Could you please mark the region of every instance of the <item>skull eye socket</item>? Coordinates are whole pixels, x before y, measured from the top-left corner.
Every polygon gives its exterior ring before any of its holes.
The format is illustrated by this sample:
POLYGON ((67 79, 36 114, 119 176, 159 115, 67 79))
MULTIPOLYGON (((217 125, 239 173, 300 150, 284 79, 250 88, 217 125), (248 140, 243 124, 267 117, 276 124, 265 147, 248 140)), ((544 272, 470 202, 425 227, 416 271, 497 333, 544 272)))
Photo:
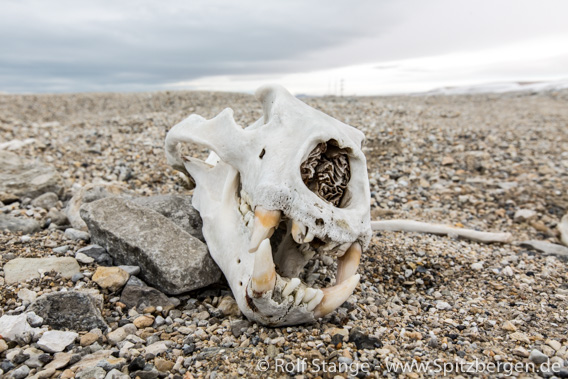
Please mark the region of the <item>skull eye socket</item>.
POLYGON ((326 201, 337 207, 341 207, 345 205, 345 200, 347 189, 351 174, 349 159, 349 150, 340 148, 336 140, 333 139, 326 142, 319 143, 310 153, 300 167, 301 176, 304 183, 309 189, 321 198, 326 201))

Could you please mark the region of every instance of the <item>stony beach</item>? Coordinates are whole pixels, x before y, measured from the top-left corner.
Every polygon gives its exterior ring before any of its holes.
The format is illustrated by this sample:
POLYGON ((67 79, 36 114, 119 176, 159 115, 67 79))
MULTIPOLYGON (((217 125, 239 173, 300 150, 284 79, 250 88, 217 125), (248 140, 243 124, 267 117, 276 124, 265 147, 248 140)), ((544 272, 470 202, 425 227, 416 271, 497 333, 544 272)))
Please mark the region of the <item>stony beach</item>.
MULTIPOLYGON (((92 243, 91 235, 77 227, 69 213, 77 194, 93 188, 131 198, 165 196, 191 197, 187 183, 167 164, 163 147, 166 133, 175 124, 194 112, 208 119, 230 106, 238 124, 247 126, 261 116, 261 108, 251 94, 180 92, 117 94, 0 95, 0 291, 0 376, 10 378, 155 378, 296 377, 313 378, 406 376, 412 378, 446 376, 517 377, 568 377, 568 248, 561 244, 568 239, 568 216, 568 169, 568 91, 439 96, 341 97, 302 98, 310 105, 363 131, 371 190, 371 214, 373 220, 410 219, 490 232, 510 232, 513 243, 484 244, 447 236, 399 232, 376 232, 358 267, 362 279, 354 294, 339 309, 315 323, 291 327, 269 328, 247 321, 237 308, 228 286, 211 271, 207 287, 169 296, 139 281, 135 262, 117 269, 110 253, 92 243)), ((315 267, 334 266, 335 262, 322 258, 315 267)), ((193 150, 191 154, 205 159, 206 150, 193 150)))

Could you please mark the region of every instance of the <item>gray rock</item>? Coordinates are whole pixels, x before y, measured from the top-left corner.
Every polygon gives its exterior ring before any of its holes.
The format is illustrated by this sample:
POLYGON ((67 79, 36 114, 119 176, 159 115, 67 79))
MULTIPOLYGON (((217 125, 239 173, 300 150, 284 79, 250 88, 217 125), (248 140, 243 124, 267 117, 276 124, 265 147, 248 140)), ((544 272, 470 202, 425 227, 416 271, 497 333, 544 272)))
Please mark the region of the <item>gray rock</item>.
POLYGON ((65 237, 74 241, 82 240, 85 241, 89 241, 90 237, 89 233, 79 230, 72 228, 67 228, 65 231, 65 237))
POLYGON ((104 247, 119 265, 139 265, 141 269, 140 277, 166 294, 178 294, 209 285, 218 281, 221 276, 221 272, 209 254, 206 245, 185 231, 167 218, 156 212, 120 198, 107 198, 84 205, 81 211, 81 215, 87 224, 94 242, 104 247))
POLYGON ((142 281, 136 277, 131 276, 124 288, 123 288, 120 301, 130 308, 135 308, 140 311, 149 306, 159 307, 160 306, 165 310, 169 310, 180 304, 179 300, 175 298, 170 298, 158 290, 148 286, 142 281))
POLYGON ((67 217, 64 213, 60 211, 55 208, 51 208, 48 213, 46 217, 50 220, 51 224, 54 224, 59 226, 68 225, 69 223, 67 217))
POLYGON ((82 253, 78 252, 75 254, 75 258, 79 263, 88 264, 92 263, 95 261, 94 258, 88 256, 82 253))
POLYGON ((131 200, 138 205, 151 209, 161 214, 169 219, 188 233, 205 243, 202 231, 203 223, 198 211, 193 208, 192 204, 192 199, 190 196, 170 195, 159 195, 147 197, 138 197, 131 200))
POLYGON ((105 377, 105 379, 129 379, 129 376, 116 369, 113 369, 109 371, 105 377))
POLYGON ((24 354, 26 354, 30 357, 24 362, 28 367, 33 368, 38 368, 43 366, 44 364, 45 363, 40 360, 40 356, 44 354, 44 352, 38 349, 31 347, 24 350, 24 354))
POLYGON ((44 323, 56 329, 69 329, 79 331, 88 331, 92 329, 98 328, 105 331, 108 327, 101 315, 101 313, 96 301, 91 295, 85 293, 74 291, 68 291, 66 292, 60 292, 50 293, 40 296, 28 309, 44 319, 44 323))
POLYGON ((132 193, 126 189, 126 188, 116 184, 96 184, 98 185, 89 184, 77 191, 69 202, 65 211, 68 219, 72 226, 76 229, 87 231, 87 226, 80 215, 80 209, 83 204, 87 204, 94 201, 113 196, 128 196, 132 193))
POLYGON ((547 361, 548 360, 548 356, 547 356, 538 350, 534 349, 530 352, 529 359, 529 360, 538 365, 539 365, 547 361))
POLYGON ((48 192, 39 196, 33 200, 31 204, 35 207, 44 208, 42 209, 48 210, 56 206, 56 205, 59 200, 58 195, 52 192, 48 192))
POLYGON ((32 219, 23 218, 19 218, 12 216, 4 214, 0 214, 0 231, 8 230, 10 232, 21 232, 24 234, 31 234, 36 232, 41 229, 41 225, 36 221, 32 219))
POLYGON ((96 244, 91 245, 87 246, 78 250, 77 253, 81 253, 86 255, 94 259, 96 263, 102 266, 113 266, 113 260, 111 256, 107 253, 105 248, 96 244))
POLYGON ((77 379, 104 379, 107 374, 105 370, 101 367, 87 367, 76 374, 75 377, 77 379))
POLYGON ((22 314, 18 315, 3 315, 0 319, 0 335, 5 339, 9 341, 15 341, 24 340, 28 338, 33 332, 33 330, 28 323, 27 320, 26 314, 22 314))
POLYGON ((125 271, 130 275, 132 276, 137 275, 140 273, 140 267, 138 266, 132 266, 122 265, 118 267, 122 269, 125 271))
POLYGON ((568 246, 568 214, 565 214, 562 218, 560 223, 556 226, 560 234, 560 241, 561 241, 563 245, 568 246))
POLYGON ((62 189, 61 179, 54 167, 35 161, 29 161, 21 158, 14 154, 3 151, 0 151, 0 166, 2 169, 0 172, 0 191, 14 196, 18 198, 35 198, 47 192, 60 193, 62 189))
POLYGON ((24 365, 21 366, 10 373, 10 377, 16 379, 21 379, 25 378, 29 375, 30 371, 30 369, 28 366, 24 365))
POLYGON ((44 351, 51 353, 55 353, 62 352, 65 348, 73 343, 78 336, 78 334, 74 332, 66 331, 55 330, 51 330, 44 333, 37 343, 37 346, 44 351))
POLYGON ((33 312, 27 312, 26 315, 27 322, 33 327, 38 327, 42 326, 44 322, 43 318, 39 316, 33 312))
POLYGON ((69 246, 68 245, 64 245, 52 249, 53 252, 57 254, 64 254, 69 250, 69 246))
POLYGON ((70 278, 75 274, 79 272, 79 265, 75 259, 71 257, 51 257, 47 258, 17 258, 7 262, 4 266, 4 270, 6 283, 10 283, 23 282, 29 279, 40 277, 38 270, 42 270, 44 272, 52 271, 53 270, 61 274, 62 277, 66 278, 70 278))
POLYGON ((564 260, 568 260, 568 247, 563 246, 558 244, 554 244, 543 241, 535 240, 527 240, 529 241, 524 241, 519 244, 524 247, 532 248, 538 251, 542 252, 546 255, 554 255, 564 260))

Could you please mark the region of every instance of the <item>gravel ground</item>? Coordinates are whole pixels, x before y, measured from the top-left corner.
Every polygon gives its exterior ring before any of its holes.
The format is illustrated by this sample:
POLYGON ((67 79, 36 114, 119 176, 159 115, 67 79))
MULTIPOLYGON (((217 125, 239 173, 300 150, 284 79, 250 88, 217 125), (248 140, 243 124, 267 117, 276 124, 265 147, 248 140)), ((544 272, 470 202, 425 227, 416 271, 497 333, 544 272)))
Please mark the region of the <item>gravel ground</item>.
MULTIPOLYGON (((445 237, 411 233, 381 232, 375 235, 360 264, 361 283, 350 300, 331 315, 314 324, 272 329, 249 323, 239 315, 224 315, 218 308, 223 297, 231 295, 226 286, 215 286, 178 297, 182 303, 169 313, 146 309, 156 319, 152 325, 137 329, 119 370, 131 374, 140 364, 150 377, 287 377, 346 377, 345 368, 359 369, 358 376, 440 376, 445 368, 449 376, 468 375, 455 369, 481 371, 481 377, 552 376, 553 372, 535 372, 530 365, 546 361, 558 377, 568 377, 568 268, 565 260, 522 247, 517 242, 531 239, 559 243, 557 227, 568 208, 568 90, 559 92, 445 96, 352 97, 305 98, 306 103, 362 130, 367 135, 365 149, 371 186, 371 212, 374 219, 405 218, 488 231, 513 233, 514 244, 482 244, 445 237), (146 348, 160 341, 168 341, 166 351, 153 354, 146 348), (405 371, 390 364, 424 364, 405 371), (529 218, 515 217, 519 210, 528 210, 529 218)), ((226 107, 234 108, 237 123, 247 125, 261 116, 261 108, 250 95, 196 92, 165 92, 128 94, 0 95, 0 142, 34 138, 26 145, 12 149, 15 154, 53 165, 64 179, 64 188, 55 207, 61 211, 76 190, 87 184, 121 181, 128 189, 141 196, 175 193, 190 194, 181 178, 165 162, 163 143, 167 129, 193 112, 210 119, 226 107)), ((26 288, 39 295, 79 285, 104 295, 103 317, 114 330, 141 316, 117 302, 117 294, 101 288, 90 278, 98 266, 91 263, 80 265, 84 277, 77 282, 50 273, 25 283, 6 284, 0 271, 0 315, 22 312, 27 305, 17 294, 26 288)), ((87 243, 70 240, 59 227, 45 227, 46 209, 32 205, 31 198, 0 204, 0 212, 39 221, 44 228, 28 237, 6 232, 0 233, 1 265, 14 258, 59 255, 52 250, 67 244, 69 251, 58 254, 72 256, 87 243)), ((96 351, 112 350, 117 358, 119 346, 103 335, 90 344, 77 342, 66 349, 79 361, 96 351)), ((0 359, 10 376, 22 363, 17 356, 36 343, 10 343, 0 350, 0 359)), ((68 364, 50 375, 68 377, 80 372, 68 364)), ((42 371, 41 364, 26 375, 42 371)), ((196 156, 204 156, 206 151, 195 151, 196 156)))

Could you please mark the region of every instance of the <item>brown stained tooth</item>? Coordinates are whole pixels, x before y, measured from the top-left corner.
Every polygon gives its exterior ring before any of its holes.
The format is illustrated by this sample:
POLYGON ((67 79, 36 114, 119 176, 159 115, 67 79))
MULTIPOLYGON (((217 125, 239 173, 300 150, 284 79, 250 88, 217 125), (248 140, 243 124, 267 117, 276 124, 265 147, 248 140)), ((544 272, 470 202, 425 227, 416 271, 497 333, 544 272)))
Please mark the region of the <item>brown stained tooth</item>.
POLYGON ((354 242, 351 246, 342 256, 338 258, 337 270, 336 279, 336 285, 341 283, 353 276, 356 272, 359 265, 362 252, 361 246, 358 242, 354 242))
POLYGON ((274 289, 276 282, 276 275, 275 266, 273 262, 272 253, 269 238, 262 240, 258 249, 255 253, 254 265, 253 270, 253 274, 251 279, 252 289, 256 295, 260 296, 265 293, 274 289))
POLYGON ((322 300, 314 310, 314 318, 320 318, 333 311, 343 304, 349 297, 352 294, 360 280, 360 275, 356 274, 346 280, 342 283, 331 287, 322 289, 324 295, 322 300))
POLYGON ((254 225, 249 246, 249 252, 251 253, 257 250, 261 242, 266 239, 271 237, 280 221, 281 215, 281 211, 267 210, 258 205, 255 209, 254 225))

